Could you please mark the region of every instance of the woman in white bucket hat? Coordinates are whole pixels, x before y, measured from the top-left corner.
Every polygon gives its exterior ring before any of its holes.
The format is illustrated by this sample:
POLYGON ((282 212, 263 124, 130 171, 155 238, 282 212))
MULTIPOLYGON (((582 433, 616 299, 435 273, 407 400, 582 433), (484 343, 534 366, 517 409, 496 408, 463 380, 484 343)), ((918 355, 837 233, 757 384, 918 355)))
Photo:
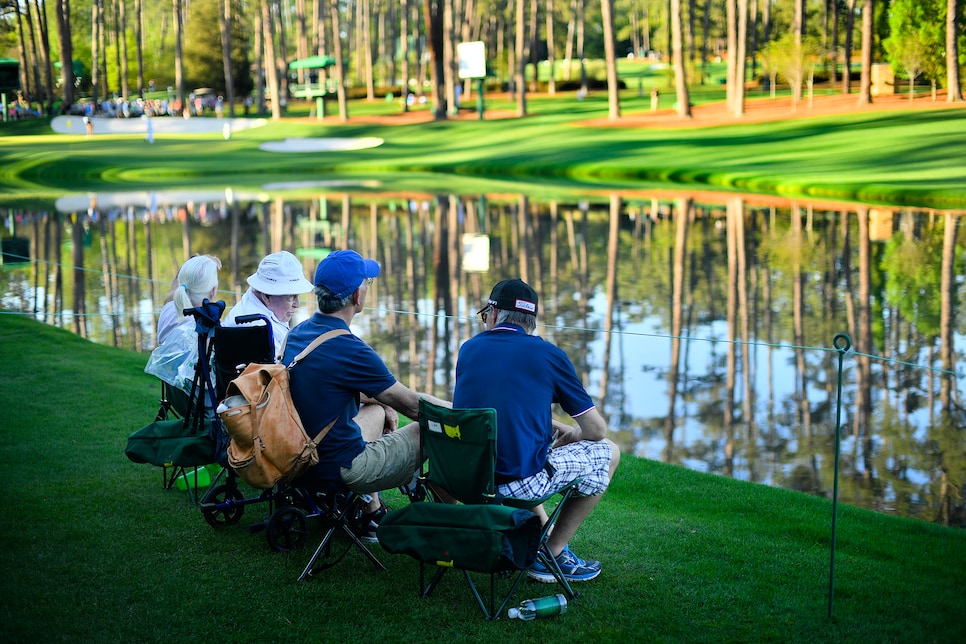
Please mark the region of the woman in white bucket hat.
POLYGON ((235 322, 236 317, 254 314, 264 315, 271 321, 276 357, 290 328, 290 321, 300 305, 298 296, 314 290, 313 284, 305 278, 302 265, 294 255, 285 250, 267 255, 261 260, 255 273, 247 278, 249 287, 240 300, 224 317, 222 321, 223 326, 238 326, 235 322))

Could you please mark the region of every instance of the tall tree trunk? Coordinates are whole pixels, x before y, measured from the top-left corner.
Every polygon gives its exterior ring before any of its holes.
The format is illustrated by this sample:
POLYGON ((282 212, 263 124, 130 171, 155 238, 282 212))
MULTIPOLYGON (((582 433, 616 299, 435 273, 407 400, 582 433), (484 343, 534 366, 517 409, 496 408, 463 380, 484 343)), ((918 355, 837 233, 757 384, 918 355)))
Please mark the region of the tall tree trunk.
MULTIPOLYGON (((37 35, 33 13, 34 11, 31 4, 28 1, 25 6, 25 14, 26 19, 31 53, 29 66, 30 71, 33 75, 33 93, 27 95, 28 101, 37 100, 41 100, 42 84, 40 74, 40 56, 37 43, 37 35)), ((25 64, 27 64, 27 58, 25 58, 25 64)))
POLYGON ((40 44, 41 62, 44 72, 45 90, 45 96, 47 104, 46 112, 49 116, 53 111, 54 91, 53 74, 52 72, 53 66, 50 59, 50 49, 49 32, 46 11, 46 0, 35 0, 36 7, 38 15, 38 27, 40 44))
POLYGON ((372 14, 370 0, 362 0, 361 7, 362 8, 361 33, 363 39, 361 44, 364 58, 364 65, 366 78, 367 100, 371 101, 375 99, 373 54, 372 37, 372 14))
POLYGON ((695 32, 695 21, 697 12, 696 7, 696 0, 688 0, 687 7, 687 15, 688 19, 684 26, 684 47, 687 53, 686 59, 693 65, 696 59, 695 32))
POLYGON ((134 0, 135 26, 135 44, 137 75, 137 82, 138 96, 143 98, 145 86, 144 81, 143 46, 143 0, 134 0))
POLYGON ((124 89, 126 82, 122 76, 121 49, 122 32, 121 29, 120 9, 119 5, 124 3, 118 0, 112 0, 113 35, 113 39, 115 43, 115 68, 117 85, 121 100, 126 99, 126 94, 124 89))
POLYGON ((585 50, 585 0, 577 0, 577 54, 580 70, 580 91, 582 95, 586 95, 588 91, 588 79, 586 71, 585 50))
POLYGON ((125 101, 129 99, 130 91, 128 79, 129 70, 128 67, 127 30, 126 4, 125 0, 119 0, 118 4, 120 25, 119 30, 120 34, 119 36, 120 64, 121 90, 122 96, 125 101))
MULTIPOLYGON (((92 2, 91 41, 91 55, 92 59, 91 68, 91 85, 92 99, 95 105, 95 110, 99 105, 100 79, 100 58, 101 53, 99 47, 100 40, 98 36, 100 21, 99 15, 101 8, 101 0, 95 0, 92 2)), ((174 0, 177 5, 180 0, 174 0)))
POLYGON ((947 89, 947 102, 958 102, 963 100, 960 78, 958 43, 958 31, 956 19, 958 14, 958 0, 947 0, 946 33, 947 89))
POLYGON ((684 57, 681 12, 681 0, 670 0, 672 55, 672 64, 675 74, 675 82, 678 114, 683 118, 691 119, 691 112, 684 57))
POLYGON ((727 43, 726 60, 726 104, 729 111, 734 112, 736 89, 737 47, 737 15, 736 0, 725 0, 726 4, 727 43))
POLYGON ((839 10, 840 6, 838 0, 833 0, 826 3, 830 5, 831 17, 829 50, 831 53, 831 64, 829 70, 829 79, 830 85, 834 85, 837 81, 837 60, 839 40, 839 10))
POLYGON ((109 100, 111 96, 108 67, 107 28, 106 24, 107 18, 107 12, 104 6, 104 0, 98 0, 101 5, 99 13, 98 38, 99 42, 99 48, 101 52, 100 61, 101 64, 100 77, 102 81, 103 94, 104 100, 109 100))
POLYGON ((526 94, 526 85, 525 72, 527 60, 525 49, 525 0, 516 0, 515 29, 515 62, 514 85, 517 92, 517 117, 523 117, 527 115, 526 94))
POLYGON ((554 21, 554 5, 553 0, 546 0, 546 31, 547 53, 547 61, 549 70, 548 85, 548 96, 554 96, 556 92, 555 83, 555 58, 554 35, 553 25, 554 21))
POLYGON ((442 0, 424 0, 424 18, 430 53, 430 65, 433 107, 435 120, 446 120, 446 111, 443 99, 445 94, 443 30, 444 26, 442 0))
POLYGON ((703 13, 703 31, 701 59, 702 63, 702 69, 705 70, 707 68, 709 57, 708 57, 711 40, 710 30, 711 8, 711 0, 704 0, 703 13))
POLYGON ((571 64, 573 56, 574 47, 574 43, 576 36, 577 8, 577 0, 570 0, 570 17, 568 24, 565 48, 563 76, 565 80, 570 80, 571 76, 571 64))
MULTIPOLYGON (((296 0, 295 7, 296 37, 296 59, 303 59, 308 57, 308 39, 307 18, 305 0, 296 0)), ((298 83, 306 83, 306 71, 303 67, 298 70, 298 83)))
POLYGON ((271 0, 271 16, 273 27, 274 48, 275 56, 274 60, 277 80, 279 87, 280 103, 279 107, 280 113, 284 112, 289 94, 289 79, 287 71, 286 53, 289 49, 287 39, 289 32, 287 27, 288 11, 288 0, 271 0))
POLYGON ((458 116, 458 107, 456 99, 456 87, 458 83, 456 67, 455 42, 455 11, 452 0, 443 0, 443 52, 444 62, 443 67, 447 114, 451 116, 458 116))
POLYGON ((750 65, 751 77, 753 80, 758 78, 757 62, 758 40, 758 0, 751 0, 748 12, 748 19, 750 23, 746 29, 750 35, 749 38, 747 55, 749 59, 750 65))
POLYGON ((805 8, 806 0, 794 0, 794 13, 792 29, 794 37, 794 41, 796 45, 801 45, 802 40, 806 33, 806 6, 805 8))
POLYGON ((65 108, 69 108, 74 101, 74 85, 75 79, 73 71, 73 54, 71 36, 70 7, 70 0, 57 0, 57 11, 59 46, 61 65, 62 97, 65 108))
POLYGON ((619 81, 617 73, 615 45, 615 36, 613 18, 613 0, 601 0, 602 16, 608 92, 609 120, 615 120, 620 119, 621 115, 619 91, 619 81))
POLYGON ((219 12, 219 26, 221 34, 221 38, 225 87, 226 97, 229 108, 229 115, 232 119, 235 115, 235 99, 233 75, 231 34, 233 17, 232 13, 231 0, 224 0, 219 12))
POLYGON ((263 43, 264 29, 262 23, 262 14, 260 10, 253 10, 254 17, 253 18, 254 29, 253 42, 253 51, 255 55, 255 61, 254 65, 255 73, 255 90, 256 94, 255 101, 256 113, 263 114, 265 110, 265 71, 264 48, 263 43))
POLYGON ((736 13, 737 31, 737 37, 736 41, 737 49, 735 60, 735 88, 732 107, 732 113, 737 117, 742 117, 744 110, 745 86, 746 73, 745 69, 748 20, 748 0, 738 0, 736 13))
POLYGON ((853 46, 853 37, 855 13, 855 0, 848 0, 846 17, 845 38, 843 49, 843 67, 842 90, 842 94, 849 94, 851 90, 851 62, 853 46))
POLYGON ((410 68, 409 37, 409 0, 401 0, 400 15, 400 45, 401 71, 401 97, 403 112, 409 112, 408 96, 409 92, 410 68))
POLYGON ((340 15, 339 0, 330 0, 330 12, 333 41, 332 45, 335 60, 337 91, 337 95, 340 121, 346 122, 349 117, 345 85, 343 55, 343 44, 341 34, 341 20, 340 15))
POLYGON ((175 79, 177 100, 182 104, 184 110, 188 110, 189 106, 185 104, 185 85, 183 71, 183 43, 182 0, 173 0, 175 40, 175 79))
POLYGON ((379 55, 378 59, 380 63, 380 81, 383 87, 394 88, 397 77, 395 50, 398 37, 396 30, 398 22, 395 15, 396 11, 396 5, 391 3, 388 7, 384 7, 379 11, 378 30, 379 55))
POLYGON ((862 51, 861 84, 858 101, 859 105, 872 104, 871 87, 871 73, 874 27, 874 0, 864 0, 863 12, 862 41, 862 51))
POLYGON ((271 97, 271 114, 273 120, 279 120, 281 116, 281 89, 278 76, 278 65, 275 36, 276 28, 274 17, 275 0, 261 0, 261 7, 263 31, 264 58, 266 73, 266 79, 271 97))
POLYGON ((17 21, 18 51, 20 59, 23 63, 20 67, 19 71, 20 79, 20 85, 23 90, 25 96, 29 98, 33 96, 31 85, 28 51, 26 40, 24 36, 25 32, 23 14, 20 9, 19 5, 15 4, 14 9, 17 21))
POLYGON ((413 59, 416 65, 416 69, 414 75, 416 96, 420 98, 424 96, 424 91, 427 66, 424 54, 425 49, 424 46, 425 41, 420 23, 420 17, 421 13, 417 2, 415 2, 412 8, 411 21, 411 41, 414 49, 413 54, 413 59))

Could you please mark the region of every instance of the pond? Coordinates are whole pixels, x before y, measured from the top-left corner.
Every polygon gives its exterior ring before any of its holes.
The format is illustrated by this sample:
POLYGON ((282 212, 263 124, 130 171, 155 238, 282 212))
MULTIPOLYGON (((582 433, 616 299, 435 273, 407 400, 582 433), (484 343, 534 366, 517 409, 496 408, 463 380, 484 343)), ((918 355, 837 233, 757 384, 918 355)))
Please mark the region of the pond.
MULTIPOLYGON (((736 478, 830 497, 833 488, 836 433, 841 435, 839 498, 844 503, 951 525, 966 525, 962 494, 966 477, 966 415, 963 411, 964 239, 956 234, 963 212, 927 211, 670 190, 584 194, 553 199, 503 191, 468 195, 445 191, 384 194, 373 188, 301 183, 268 185, 257 193, 240 189, 68 195, 41 207, 3 209, 2 309, 69 329, 94 341, 148 353, 154 346, 156 317, 180 262, 193 253, 212 253, 222 260, 219 297, 232 306, 263 254, 285 249, 301 257, 308 277, 328 250, 349 247, 378 260, 384 268, 353 328, 382 355, 401 383, 448 399, 452 393, 457 348, 481 328, 475 314, 496 281, 517 276, 531 283, 542 297, 538 333, 566 350, 625 453, 736 478)), ((302 297, 301 318, 313 313, 311 296, 302 297)))

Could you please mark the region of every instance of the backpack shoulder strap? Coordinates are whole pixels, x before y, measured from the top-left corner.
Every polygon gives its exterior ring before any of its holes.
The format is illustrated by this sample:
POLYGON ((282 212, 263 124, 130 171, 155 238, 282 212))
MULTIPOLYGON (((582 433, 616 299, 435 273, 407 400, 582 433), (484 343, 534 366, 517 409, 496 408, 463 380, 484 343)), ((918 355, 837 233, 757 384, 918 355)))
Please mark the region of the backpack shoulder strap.
MULTIPOLYGON (((291 369, 324 342, 337 336, 351 334, 347 329, 334 329, 319 336, 311 342, 308 346, 295 356, 287 368, 291 369)), ((283 347, 283 355, 284 353, 284 345, 283 347)))

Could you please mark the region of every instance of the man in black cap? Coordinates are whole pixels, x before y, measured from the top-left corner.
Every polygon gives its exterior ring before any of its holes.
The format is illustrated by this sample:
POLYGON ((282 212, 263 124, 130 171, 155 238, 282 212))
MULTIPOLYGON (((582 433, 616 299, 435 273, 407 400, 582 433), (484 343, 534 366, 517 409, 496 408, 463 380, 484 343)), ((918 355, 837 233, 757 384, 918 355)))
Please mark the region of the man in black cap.
MULTIPOLYGON (((539 302, 536 292, 521 279, 500 281, 493 289, 486 305, 479 312, 486 329, 463 344, 458 357, 453 405, 457 408, 493 407, 497 412, 498 431, 496 477, 500 493, 507 497, 533 499, 544 497, 579 477, 584 477, 562 512, 547 544, 569 581, 585 581, 597 577, 601 570, 600 562, 578 558, 567 546, 569 540, 599 501, 617 467, 620 455, 616 444, 606 438, 607 426, 581 382, 564 350, 534 335, 539 302), (577 427, 553 420, 551 407, 555 402, 575 420, 577 427)), ((535 580, 550 583, 556 581, 550 571, 537 561, 527 574, 535 580)))
POLYGON ((346 331, 322 343, 290 372, 290 384, 293 401, 308 434, 313 436, 335 419, 334 424, 319 445, 319 464, 300 480, 309 485, 339 480, 354 492, 373 494, 366 513, 361 519, 359 533, 363 541, 376 542, 375 531, 385 511, 375 492, 408 484, 419 467, 419 430, 416 422, 385 434, 386 419, 395 420, 396 410, 410 418, 417 418, 419 397, 449 407, 450 403, 414 391, 397 381, 378 354, 361 339, 349 332, 349 325, 355 315, 364 309, 370 284, 380 273, 380 265, 374 260, 364 258, 351 249, 332 252, 318 264, 314 280, 319 311, 289 332, 282 362, 287 364, 317 337, 332 330, 346 331))

